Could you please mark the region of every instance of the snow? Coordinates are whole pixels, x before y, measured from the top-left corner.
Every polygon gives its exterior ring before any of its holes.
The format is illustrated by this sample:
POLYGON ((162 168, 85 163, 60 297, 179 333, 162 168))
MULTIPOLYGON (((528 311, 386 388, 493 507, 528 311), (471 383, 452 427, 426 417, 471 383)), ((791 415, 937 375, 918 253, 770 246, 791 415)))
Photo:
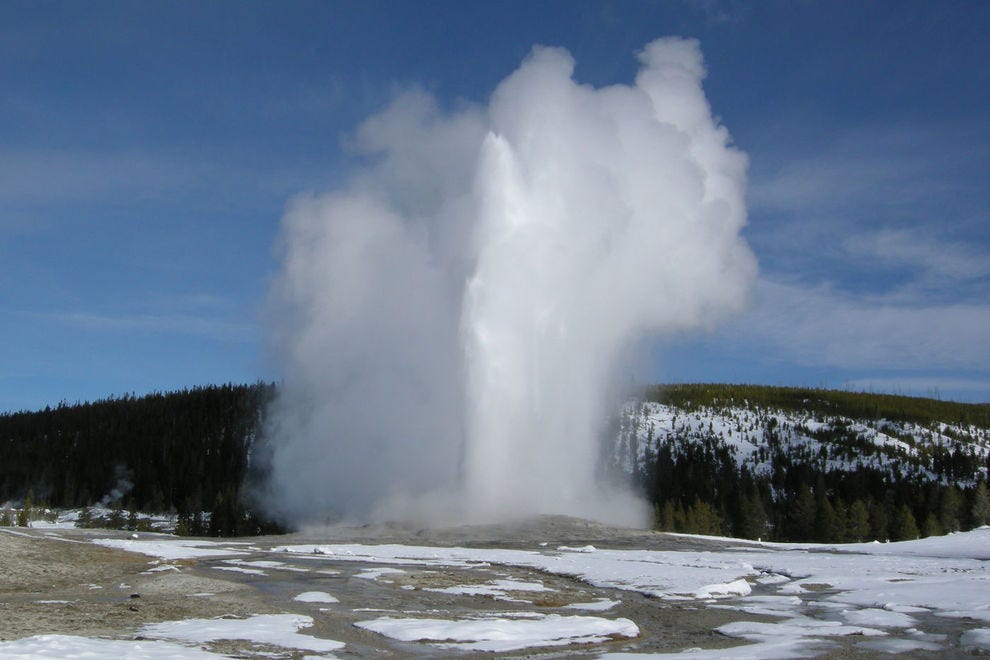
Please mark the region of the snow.
MULTIPOLYGON (((727 607, 748 613, 784 617, 775 623, 738 622, 718 632, 757 643, 762 653, 794 656, 797 648, 787 640, 813 638, 819 641, 838 636, 878 637, 896 633, 898 637, 882 648, 930 648, 934 640, 912 638, 909 645, 901 636, 913 634, 903 629, 917 625, 911 614, 923 613, 990 621, 990 606, 985 595, 990 592, 990 564, 970 556, 983 557, 990 542, 990 529, 983 528, 946 537, 893 544, 856 544, 849 546, 815 546, 788 544, 742 544, 719 552, 694 552, 598 549, 594 552, 448 548, 392 545, 368 546, 349 544, 322 547, 325 556, 339 560, 407 565, 464 567, 482 565, 513 565, 576 578, 597 587, 634 591, 665 599, 709 601, 717 597, 727 607), (772 592, 753 594, 753 584, 772 592)), ((311 546, 286 546, 279 549, 286 552, 311 552, 311 546)))
POLYGON ((300 634, 297 630, 314 625, 312 617, 291 614, 257 615, 244 619, 217 618, 213 619, 192 619, 145 625, 140 632, 147 637, 201 643, 225 639, 242 640, 294 649, 317 652, 327 652, 342 649, 345 645, 341 642, 300 634))
POLYGON ((0 643, 0 658, 26 658, 40 660, 68 660, 115 657, 126 658, 130 660, 174 660, 178 658, 194 660, 200 658, 213 660, 223 657, 200 649, 187 647, 165 641, 135 641, 99 639, 65 635, 48 634, 29 637, 0 643))
MULTIPOLYGON (((728 539, 723 549, 712 551, 671 551, 574 547, 522 549, 343 544, 282 546, 267 551, 272 559, 240 559, 241 545, 230 542, 148 536, 136 540, 98 539, 94 543, 166 559, 193 557, 226 557, 217 568, 263 575, 264 570, 289 568, 276 555, 325 563, 313 566, 314 572, 335 571, 348 562, 355 568, 353 578, 388 581, 388 576, 431 570, 513 567, 572 577, 597 588, 636 592, 658 598, 737 612, 742 619, 718 628, 716 632, 739 640, 740 647, 692 652, 696 657, 796 657, 827 649, 835 638, 852 636, 854 647, 886 653, 951 650, 956 640, 922 631, 934 616, 959 619, 964 632, 957 645, 980 651, 990 651, 990 560, 990 526, 972 531, 902 543, 833 545, 757 543, 728 539)), ((561 607, 557 613, 504 612, 474 616, 424 612, 380 612, 380 618, 361 622, 361 627, 392 638, 470 652, 509 651, 532 647, 591 644, 636 634, 634 621, 594 615, 621 605, 618 600, 602 597, 561 607), (588 614, 565 615, 567 610, 586 610, 588 614)), ((226 638, 246 639, 319 653, 340 649, 343 644, 298 633, 313 622, 309 617, 285 614, 236 619, 199 619, 146 626, 140 633, 147 637, 193 643, 226 638)), ((505 577, 431 590, 502 598, 552 590, 541 580, 505 577)), ((82 657, 88 640, 73 651, 70 637, 42 636, 0 645, 0 657, 82 657)), ((163 657, 165 646, 147 645, 145 650, 99 652, 127 657, 163 657)), ((295 598, 302 603, 336 603, 332 594, 308 590, 295 598)))
POLYGON ((251 575, 267 577, 267 573, 261 570, 239 566, 212 566, 211 568, 218 570, 232 572, 236 572, 251 575))
POLYGON ((566 606, 562 609, 569 609, 591 611, 606 611, 622 603, 618 601, 606 598, 602 598, 591 602, 579 603, 574 603, 566 606))
POLYGON ((939 644, 918 639, 890 639, 882 638, 880 639, 873 639, 860 643, 858 646, 871 650, 879 651, 890 654, 904 654, 916 651, 939 651, 943 647, 939 644))
POLYGON ((401 574, 407 572, 401 569, 389 568, 374 568, 356 574, 352 577, 363 579, 377 580, 384 575, 397 574, 401 574))
POLYGON ((774 439, 791 457, 817 461, 823 448, 827 457, 827 469, 850 470, 858 464, 893 473, 895 467, 910 476, 934 479, 935 473, 915 462, 921 454, 919 447, 941 447, 951 451, 957 449, 984 458, 990 457, 990 430, 970 425, 939 424, 937 428, 928 428, 914 423, 885 420, 870 422, 833 415, 786 411, 749 405, 703 406, 689 412, 675 407, 653 402, 629 401, 622 407, 616 453, 622 467, 628 472, 634 472, 634 461, 641 464, 647 449, 655 450, 657 441, 678 438, 677 444, 710 441, 729 448, 739 466, 747 465, 754 474, 768 473, 770 469, 771 443, 767 433, 772 423, 774 439), (867 444, 876 449, 873 453, 838 443, 820 442, 814 435, 839 430, 858 447, 867 444))
POLYGON ((290 566, 283 562, 267 560, 251 560, 227 559, 222 562, 233 565, 256 568, 263 569, 263 568, 294 572, 310 572, 306 569, 290 566))
POLYGON ((714 598, 723 598, 731 596, 745 596, 751 594, 751 587, 745 579, 740 579, 729 583, 708 585, 699 589, 694 592, 694 597, 699 599, 714 598))
POLYGON ((463 585, 441 588, 425 588, 424 591, 462 595, 489 596, 504 600, 517 600, 508 597, 508 592, 548 592, 554 590, 544 586, 541 582, 530 582, 502 579, 495 579, 484 584, 468 585, 463 585))
POLYGON ((53 522, 45 520, 34 520, 28 522, 28 527, 36 529, 50 529, 73 528, 75 527, 75 523, 70 521, 57 521, 53 522))
POLYGON ((867 627, 843 625, 839 622, 816 619, 804 616, 798 616, 778 622, 758 622, 744 621, 734 622, 715 628, 718 632, 731 637, 737 637, 762 642, 803 637, 864 635, 862 636, 881 636, 887 634, 883 631, 867 627))
POLYGON ((300 602, 315 603, 326 603, 330 604, 340 602, 337 598, 326 592, 316 591, 302 592, 299 595, 295 596, 293 600, 300 602))
POLYGON ((916 624, 916 619, 906 614, 875 608, 865 608, 857 610, 843 610, 840 616, 849 624, 886 628, 908 628, 916 624))
POLYGON ((203 557, 218 556, 227 556, 244 554, 243 550, 230 548, 231 543, 223 543, 199 540, 183 539, 165 536, 156 536, 148 538, 135 540, 131 539, 94 539, 92 542, 98 545, 134 552, 167 560, 191 559, 203 557))
POLYGON ((491 617, 455 620, 381 617, 373 620, 357 622, 356 626, 402 641, 428 641, 440 647, 482 652, 506 652, 532 647, 557 646, 576 644, 600 643, 615 637, 636 637, 639 633, 638 626, 628 619, 609 619, 585 616, 541 615, 527 612, 527 618, 499 618, 491 617))
POLYGON ((970 648, 990 651, 990 628, 977 628, 965 632, 961 635, 960 644, 965 648, 970 648))

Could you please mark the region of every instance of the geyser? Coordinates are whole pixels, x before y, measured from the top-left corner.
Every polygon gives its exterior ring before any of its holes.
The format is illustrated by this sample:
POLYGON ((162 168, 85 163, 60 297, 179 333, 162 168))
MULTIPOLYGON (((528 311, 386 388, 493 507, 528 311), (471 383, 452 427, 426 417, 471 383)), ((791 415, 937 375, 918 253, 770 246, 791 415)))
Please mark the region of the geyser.
POLYGON ((538 47, 493 93, 488 104, 445 113, 422 91, 404 94, 358 129, 354 143, 370 160, 339 192, 294 200, 284 218, 281 273, 272 290, 273 340, 284 365, 284 381, 273 417, 270 498, 276 512, 292 520, 376 517, 487 521, 535 513, 563 513, 619 522, 641 522, 642 510, 633 497, 610 491, 595 480, 600 435, 609 412, 611 386, 620 355, 643 336, 705 327, 742 306, 756 271, 755 260, 739 234, 745 220, 745 155, 730 146, 729 133, 713 119, 701 86, 704 68, 698 42, 668 37, 645 46, 635 84, 596 89, 573 81, 573 61, 565 50, 538 47))

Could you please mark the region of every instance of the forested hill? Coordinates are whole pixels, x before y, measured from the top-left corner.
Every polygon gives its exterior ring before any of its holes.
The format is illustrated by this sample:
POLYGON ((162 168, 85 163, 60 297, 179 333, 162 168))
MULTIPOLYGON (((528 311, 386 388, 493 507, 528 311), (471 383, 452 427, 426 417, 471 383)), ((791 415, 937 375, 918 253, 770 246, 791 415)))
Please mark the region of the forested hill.
POLYGON ((64 404, 36 412, 19 412, 0 415, 0 502, 20 501, 29 495, 34 502, 61 508, 95 505, 159 512, 173 511, 192 519, 201 511, 222 511, 224 530, 215 525, 214 533, 231 532, 236 525, 226 519, 243 517, 243 487, 252 469, 251 455, 264 423, 264 416, 275 391, 273 384, 203 386, 177 392, 125 397, 72 405, 64 404))
POLYGON ((811 389, 709 384, 652 387, 624 405, 618 417, 610 469, 615 473, 631 475, 655 507, 658 528, 769 539, 824 542, 902 539, 954 531, 990 522, 986 482, 990 458, 990 407, 920 398, 811 389))
MULTIPOLYGON (((952 531, 990 522, 986 478, 990 460, 990 407, 910 397, 795 388, 691 384, 648 388, 619 409, 612 433, 604 440, 602 468, 614 478, 632 480, 654 507, 656 525, 662 529, 768 539, 834 541, 908 538, 952 531)), ((0 505, 26 501, 58 508, 93 506, 178 514, 183 531, 221 535, 255 533, 273 528, 253 513, 247 495, 251 481, 263 477, 265 415, 277 389, 272 384, 226 385, 48 408, 42 411, 0 414, 0 505)))
POLYGON ((939 422, 963 425, 972 424, 990 429, 990 403, 970 404, 937 399, 889 394, 880 394, 835 390, 754 385, 712 384, 676 384, 649 386, 642 395, 642 399, 676 407, 689 411, 704 407, 752 405, 794 412, 869 420, 885 419, 901 422, 911 422, 928 426, 939 422))

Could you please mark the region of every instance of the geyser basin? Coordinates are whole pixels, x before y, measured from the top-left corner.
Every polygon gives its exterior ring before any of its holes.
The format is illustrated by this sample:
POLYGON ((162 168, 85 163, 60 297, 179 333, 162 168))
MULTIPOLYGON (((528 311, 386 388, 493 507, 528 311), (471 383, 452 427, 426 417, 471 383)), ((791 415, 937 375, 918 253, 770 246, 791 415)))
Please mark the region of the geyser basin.
POLYGON ((709 325, 742 306, 756 271, 755 260, 739 234, 744 222, 745 155, 731 147, 728 132, 713 119, 700 84, 705 74, 698 42, 666 37, 644 47, 635 84, 596 89, 572 80, 574 62, 565 50, 538 47, 493 93, 488 104, 446 113, 424 92, 407 93, 359 127, 355 141, 371 161, 337 192, 294 200, 284 220, 281 273, 272 291, 273 341, 284 363, 284 383, 274 415, 270 496, 276 511, 291 520, 374 517, 485 521, 535 513, 562 513, 627 523, 642 522, 642 508, 631 495, 607 491, 596 480, 596 464, 617 360, 630 344, 649 334, 678 332, 709 325))

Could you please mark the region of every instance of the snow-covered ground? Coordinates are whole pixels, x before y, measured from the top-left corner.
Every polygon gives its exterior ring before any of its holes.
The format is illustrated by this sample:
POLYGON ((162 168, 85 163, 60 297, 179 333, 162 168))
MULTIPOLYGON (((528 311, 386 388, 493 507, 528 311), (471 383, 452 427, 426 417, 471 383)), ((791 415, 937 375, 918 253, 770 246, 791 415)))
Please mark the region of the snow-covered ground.
POLYGON ((512 652, 526 649, 563 648, 610 657, 648 658, 664 656, 640 647, 650 621, 622 610, 622 601, 643 593, 658 602, 732 613, 735 619, 714 629, 740 644, 728 649, 690 648, 690 657, 802 657, 828 651, 837 638, 862 650, 892 653, 990 651, 990 527, 968 532, 902 543, 834 545, 768 544, 720 538, 710 551, 688 551, 555 546, 534 538, 531 549, 445 547, 400 544, 311 543, 268 546, 241 542, 180 539, 158 535, 141 535, 136 539, 95 538, 94 543, 147 556, 156 570, 182 560, 215 562, 210 567, 248 570, 243 579, 271 581, 275 572, 304 571, 332 576, 355 567, 349 577, 384 588, 418 590, 443 597, 505 602, 506 611, 381 611, 325 591, 299 590, 291 601, 312 609, 310 615, 289 612, 241 618, 192 619, 144 625, 138 632, 142 640, 107 640, 57 635, 41 635, 0 643, 0 657, 76 658, 115 655, 131 658, 207 657, 215 640, 241 639, 270 648, 294 649, 318 658, 360 652, 344 642, 320 637, 309 629, 348 610, 354 627, 399 644, 415 644, 422 654, 459 652, 512 652), (569 603, 558 591, 554 576, 565 576, 609 593, 611 597, 569 603), (524 569, 545 579, 490 578, 497 567, 524 569), (445 576, 449 582, 428 589, 411 578, 424 575, 445 576), (538 601, 557 594, 559 602, 538 601), (485 573, 480 581, 464 577, 485 573))

